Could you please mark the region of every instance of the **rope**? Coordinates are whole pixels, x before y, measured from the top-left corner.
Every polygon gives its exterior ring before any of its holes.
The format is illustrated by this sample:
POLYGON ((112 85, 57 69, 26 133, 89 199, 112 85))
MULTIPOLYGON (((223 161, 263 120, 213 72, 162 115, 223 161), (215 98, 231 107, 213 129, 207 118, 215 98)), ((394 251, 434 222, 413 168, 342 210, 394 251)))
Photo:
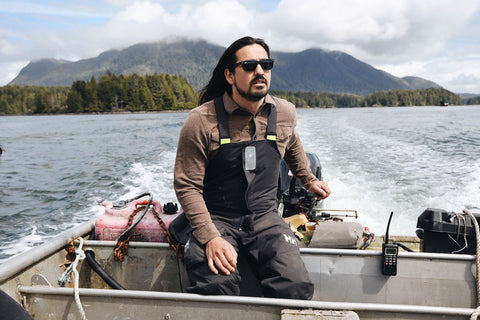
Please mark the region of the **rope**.
POLYGON ((470 318, 472 320, 476 320, 477 318, 480 314, 480 229, 477 221, 475 216, 468 210, 464 208, 463 212, 471 217, 474 225, 476 238, 476 257, 475 261, 476 265, 476 275, 477 297, 477 307, 472 314, 470 318))
POLYGON ((449 234, 447 234, 450 239, 456 244, 459 249, 451 252, 452 253, 459 253, 463 251, 464 249, 468 248, 467 231, 467 225, 465 217, 459 213, 456 213, 454 217, 454 218, 458 219, 457 237, 456 240, 449 234), (458 242, 460 234, 461 223, 460 220, 463 220, 464 227, 463 238, 464 242, 464 246, 460 249, 461 246, 459 242, 458 242))
POLYGON ((78 310, 81 314, 82 320, 87 320, 86 316, 81 303, 79 295, 79 274, 77 268, 79 262, 85 259, 85 254, 82 249, 83 245, 83 238, 79 237, 78 239, 80 243, 78 247, 75 251, 76 256, 74 261, 62 274, 58 281, 59 285, 63 287, 67 282, 71 282, 71 273, 74 272, 74 296, 75 300, 78 310))
POLYGON ((80 237, 79 238, 80 243, 78 247, 75 251, 76 255, 77 255, 75 260, 72 265, 73 265, 74 279, 74 295, 76 304, 79 311, 82 317, 82 320, 87 320, 86 316, 81 303, 79 295, 79 274, 76 268, 79 262, 80 261, 85 259, 85 254, 83 250, 82 251, 83 243, 83 239, 84 238, 80 237))
POLYGON ((480 314, 480 306, 476 308, 472 314, 470 318, 470 320, 476 320, 480 314))

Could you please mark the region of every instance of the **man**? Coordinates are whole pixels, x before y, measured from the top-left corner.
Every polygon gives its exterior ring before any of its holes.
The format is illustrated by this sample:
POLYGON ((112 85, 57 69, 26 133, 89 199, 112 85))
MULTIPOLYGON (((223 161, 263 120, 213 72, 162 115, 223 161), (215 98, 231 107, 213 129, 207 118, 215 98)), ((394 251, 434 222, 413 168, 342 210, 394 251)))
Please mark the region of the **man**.
POLYGON ((209 82, 200 95, 200 106, 191 111, 181 131, 176 158, 174 185, 178 199, 193 229, 193 234, 185 248, 185 261, 191 285, 186 291, 204 294, 221 294, 238 295, 240 278, 237 268, 238 251, 242 251, 248 257, 260 282, 265 297, 312 299, 313 286, 301 259, 295 238, 289 227, 278 214, 276 208, 276 195, 280 161, 283 157, 291 170, 309 191, 318 194, 320 199, 328 198, 330 191, 327 183, 319 181, 310 171, 304 149, 294 128, 296 124, 295 108, 291 103, 268 95, 273 65, 268 46, 263 40, 245 37, 234 42, 222 55, 209 82))

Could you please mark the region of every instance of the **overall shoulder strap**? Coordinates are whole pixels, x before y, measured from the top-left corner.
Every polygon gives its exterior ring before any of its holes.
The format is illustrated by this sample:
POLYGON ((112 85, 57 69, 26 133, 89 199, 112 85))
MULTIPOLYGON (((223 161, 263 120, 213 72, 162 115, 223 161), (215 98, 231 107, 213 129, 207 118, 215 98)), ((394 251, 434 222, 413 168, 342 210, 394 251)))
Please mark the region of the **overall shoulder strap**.
POLYGON ((215 97, 214 101, 217 118, 219 132, 220 138, 220 145, 230 143, 230 138, 228 120, 227 113, 224 106, 223 102, 223 98, 224 97, 220 96, 216 98, 215 97))
POLYGON ((275 105, 271 104, 268 116, 267 125, 266 135, 266 139, 269 140, 276 141, 277 136, 276 132, 277 122, 277 111, 275 105))

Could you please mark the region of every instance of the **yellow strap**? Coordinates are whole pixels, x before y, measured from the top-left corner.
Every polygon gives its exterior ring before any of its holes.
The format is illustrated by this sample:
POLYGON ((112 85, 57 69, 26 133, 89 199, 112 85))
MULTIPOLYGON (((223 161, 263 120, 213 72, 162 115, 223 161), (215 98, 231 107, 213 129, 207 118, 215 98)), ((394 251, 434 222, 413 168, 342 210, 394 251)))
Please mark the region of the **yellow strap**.
POLYGON ((222 138, 220 141, 220 143, 221 145, 230 143, 230 138, 222 138))
POLYGON ((267 135, 266 139, 269 140, 276 141, 277 136, 275 135, 267 135))

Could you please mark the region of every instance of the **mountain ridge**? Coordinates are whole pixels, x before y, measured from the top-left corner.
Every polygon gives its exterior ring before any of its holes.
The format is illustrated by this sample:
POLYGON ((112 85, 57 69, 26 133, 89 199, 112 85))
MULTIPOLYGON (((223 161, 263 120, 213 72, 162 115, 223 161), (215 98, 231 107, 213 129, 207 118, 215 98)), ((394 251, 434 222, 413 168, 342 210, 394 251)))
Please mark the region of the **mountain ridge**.
MULTIPOLYGON (((193 41, 183 40, 174 42, 163 42, 139 43, 120 50, 108 50, 95 57, 72 62, 64 60, 44 59, 30 62, 8 85, 70 86, 76 80, 88 80, 93 76, 98 79, 108 71, 113 73, 126 75, 136 73, 141 75, 158 73, 183 75, 195 89, 199 90, 207 83, 218 60, 225 48, 202 40, 193 41)), ((364 95, 377 91, 405 89, 416 89, 433 87, 440 88, 435 82, 416 77, 406 77, 400 78, 378 69, 341 51, 327 51, 317 47, 293 53, 272 51, 271 55, 275 62, 271 86, 273 90, 345 93, 364 95)))

